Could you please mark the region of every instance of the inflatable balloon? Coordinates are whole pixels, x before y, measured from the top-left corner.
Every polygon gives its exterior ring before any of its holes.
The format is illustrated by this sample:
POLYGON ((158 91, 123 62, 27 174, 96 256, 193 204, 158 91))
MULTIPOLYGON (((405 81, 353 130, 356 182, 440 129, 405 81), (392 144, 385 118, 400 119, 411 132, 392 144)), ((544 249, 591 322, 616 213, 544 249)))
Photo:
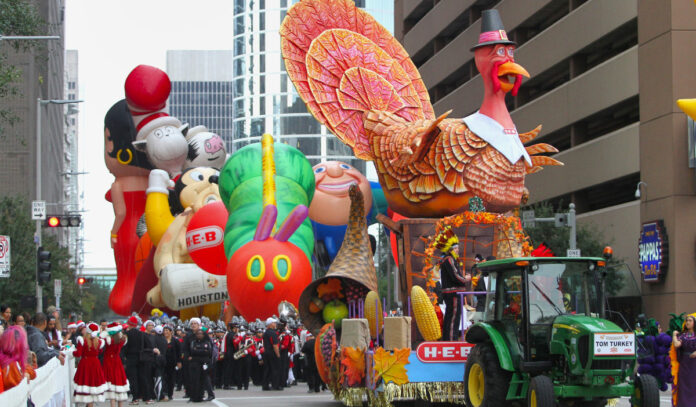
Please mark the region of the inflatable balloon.
POLYGON ((104 117, 104 140, 105 144, 104 155, 106 166, 115 179, 105 199, 113 204, 115 217, 110 238, 116 264, 117 278, 109 297, 109 307, 119 315, 130 315, 132 297, 137 275, 135 260, 139 238, 136 233, 136 226, 145 209, 145 191, 147 187, 147 179, 151 166, 144 154, 136 150, 133 144, 136 138, 136 133, 132 118, 125 100, 121 100, 112 106, 104 117))
POLYGON ((189 151, 188 143, 183 133, 189 125, 184 125, 177 119, 168 115, 165 111, 166 102, 171 90, 171 81, 165 72, 155 67, 144 65, 139 65, 131 71, 126 79, 125 86, 126 100, 130 109, 137 132, 136 140, 132 143, 138 151, 145 152, 151 164, 155 167, 166 171, 173 178, 180 174, 189 151))
POLYGON ((320 224, 334 226, 343 226, 347 224, 350 210, 350 199, 348 193, 350 185, 358 185, 364 197, 364 214, 370 213, 372 205, 372 192, 370 183, 365 176, 349 164, 338 161, 329 161, 315 165, 312 169, 315 177, 315 189, 314 196, 309 207, 309 216, 311 220, 320 224))
POLYGON ((186 245, 190 256, 197 265, 204 270, 210 273, 218 275, 225 275, 227 259, 225 255, 223 242, 224 234, 224 229, 228 214, 227 210, 221 200, 205 205, 194 214, 187 228, 186 235, 186 245))
POLYGON ((224 165, 220 178, 220 190, 222 198, 230 214, 225 231, 225 253, 230 260, 227 267, 227 283, 231 304, 248 320, 269 317, 277 312, 277 305, 285 299, 296 306, 302 289, 311 282, 311 264, 309 259, 313 250, 314 238, 310 222, 307 218, 307 207, 312 199, 314 191, 314 178, 310 164, 300 151, 286 144, 274 143, 271 135, 264 135, 261 144, 252 144, 237 151, 224 165), (284 220, 277 232, 272 236, 278 218, 284 220))
POLYGON ((204 126, 200 125, 192 128, 186 133, 186 137, 189 147, 188 155, 184 164, 184 168, 202 167, 212 167, 217 169, 221 169, 227 158, 227 154, 225 149, 224 142, 220 136, 211 132, 204 126))
POLYGON ((236 251, 230 260, 227 270, 228 276, 227 285, 231 302, 244 317, 250 320, 257 318, 265 318, 276 313, 280 302, 287 301, 293 304, 298 304, 302 289, 310 283, 312 278, 311 265, 306 255, 295 245, 287 240, 307 216, 307 207, 300 205, 291 213, 275 235, 271 237, 271 231, 275 225, 277 210, 274 205, 267 205, 264 211, 254 239, 236 251))

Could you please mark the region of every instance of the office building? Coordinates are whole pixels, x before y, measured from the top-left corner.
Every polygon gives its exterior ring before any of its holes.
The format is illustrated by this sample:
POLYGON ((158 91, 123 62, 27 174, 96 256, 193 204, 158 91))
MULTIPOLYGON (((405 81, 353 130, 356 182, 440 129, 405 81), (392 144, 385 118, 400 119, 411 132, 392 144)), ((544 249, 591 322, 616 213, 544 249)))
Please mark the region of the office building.
MULTIPOLYGON (((13 126, 5 125, 0 140, 0 196, 20 196, 29 201, 36 199, 36 171, 37 99, 64 99, 64 30, 63 11, 65 4, 64 0, 35 1, 39 16, 46 21, 46 34, 61 36, 59 40, 40 41, 36 47, 26 51, 15 51, 9 43, 0 42, 0 47, 8 54, 7 63, 16 67, 22 72, 17 83, 18 95, 0 98, 0 106, 10 110, 18 120, 13 126)), ((64 112, 64 106, 52 104, 41 106, 42 180, 41 184, 42 198, 47 204, 48 211, 63 209, 58 205, 64 203, 64 112)))
MULTIPOLYGON (((279 29, 287 10, 296 1, 286 0, 235 0, 233 21, 234 27, 234 58, 233 62, 234 98, 233 144, 234 150, 260 140, 262 133, 271 133, 277 141, 291 144, 301 150, 313 164, 329 160, 338 160, 350 163, 362 172, 366 171, 365 162, 354 158, 351 149, 342 143, 308 113, 305 106, 288 77, 281 57, 279 29)), ((355 3, 369 12, 389 30, 393 30, 393 0, 359 0, 355 3)))
POLYGON ((172 89, 168 104, 170 115, 191 126, 204 125, 208 130, 221 136, 225 141, 228 153, 230 151, 232 136, 232 51, 218 50, 213 51, 199 50, 168 50, 167 55, 167 66, 166 70, 172 82, 172 89))
POLYGON ((454 109, 451 117, 463 117, 476 111, 483 98, 483 85, 474 65, 473 53, 468 50, 479 40, 481 11, 490 8, 498 9, 509 38, 517 42, 516 61, 527 69, 533 77, 524 81, 516 98, 508 97, 508 107, 519 131, 528 131, 542 123, 543 131, 537 141, 551 143, 561 151, 555 156, 566 166, 548 168, 527 178, 531 203, 576 204, 579 222, 595 226, 613 246, 616 257, 624 259, 640 286, 645 313, 666 322, 668 313, 696 310, 696 256, 694 252, 696 237, 696 177, 688 161, 687 118, 676 106, 675 99, 696 97, 696 77, 692 74, 696 51, 692 45, 696 38, 696 6, 691 2, 652 0, 486 0, 472 1, 395 0, 395 33, 414 60, 430 93, 436 114, 454 109), (663 241, 663 258, 670 257, 662 282, 645 283, 640 271, 638 242, 643 223, 663 219, 668 242, 663 241), (641 194, 640 200, 634 195, 640 181, 641 194))
MULTIPOLYGON (((64 178, 63 213, 70 213, 81 214, 84 209, 81 205, 83 194, 80 188, 80 178, 81 174, 78 163, 78 141, 79 135, 78 122, 78 105, 64 105, 64 161, 63 172, 64 178)), ((79 100, 78 61, 78 50, 66 50, 65 54, 64 87, 64 94, 63 99, 70 100, 79 100)), ((84 223, 78 227, 63 228, 64 239, 71 255, 71 265, 78 275, 82 268, 84 257, 83 243, 84 229, 84 223)))

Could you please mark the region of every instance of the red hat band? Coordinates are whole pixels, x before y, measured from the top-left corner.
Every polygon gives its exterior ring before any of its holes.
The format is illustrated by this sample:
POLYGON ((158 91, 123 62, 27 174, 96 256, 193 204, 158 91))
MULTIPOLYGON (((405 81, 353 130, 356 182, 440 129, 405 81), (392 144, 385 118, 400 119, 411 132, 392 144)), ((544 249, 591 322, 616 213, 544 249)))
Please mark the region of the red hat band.
POLYGON ((479 37, 479 44, 487 42, 496 41, 509 41, 507 34, 505 30, 497 30, 495 31, 482 32, 479 37))

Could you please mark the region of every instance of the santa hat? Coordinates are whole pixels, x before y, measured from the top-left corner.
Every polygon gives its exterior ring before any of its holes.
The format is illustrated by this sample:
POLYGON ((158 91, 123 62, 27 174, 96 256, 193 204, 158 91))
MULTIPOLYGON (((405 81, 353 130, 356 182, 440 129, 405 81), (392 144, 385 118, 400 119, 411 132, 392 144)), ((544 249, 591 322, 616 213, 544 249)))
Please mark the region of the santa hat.
POLYGON ((159 68, 146 65, 138 65, 129 74, 125 82, 125 92, 127 104, 132 114, 137 133, 136 140, 143 140, 146 135, 154 129, 161 126, 170 125, 178 128, 182 126, 181 122, 177 119, 169 116, 164 110, 171 90, 171 82, 167 74, 159 68))
POLYGON ((148 320, 143 323, 144 328, 145 327, 146 327, 150 324, 152 324, 154 327, 155 323, 151 320, 148 320))
POLYGON ((74 323, 70 323, 67 325, 67 329, 75 329, 77 328, 77 324, 73 322, 74 323))
POLYGON ((76 326, 77 328, 81 328, 81 327, 85 326, 85 324, 82 320, 78 320, 76 326))
POLYGON ((95 337, 99 335, 99 329, 100 329, 99 325, 94 322, 90 322, 87 326, 88 330, 89 330, 92 337, 95 337))
POLYGON ((135 327, 137 327, 139 322, 137 317, 136 316, 132 316, 128 318, 127 322, 128 326, 135 327))
POLYGON ((200 326, 201 322, 201 319, 196 317, 192 318, 189 321, 190 324, 195 323, 199 324, 200 326))
POLYGON ((113 335, 121 331, 122 329, 121 325, 120 324, 116 322, 113 322, 107 325, 107 330, 108 334, 113 335))

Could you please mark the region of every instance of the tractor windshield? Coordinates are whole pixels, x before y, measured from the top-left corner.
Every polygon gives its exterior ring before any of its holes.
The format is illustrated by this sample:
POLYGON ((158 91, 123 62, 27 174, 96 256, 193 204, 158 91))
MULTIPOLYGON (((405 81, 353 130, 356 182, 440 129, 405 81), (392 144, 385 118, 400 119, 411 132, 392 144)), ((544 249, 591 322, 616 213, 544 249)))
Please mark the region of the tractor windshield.
POLYGON ((600 308, 598 292, 593 273, 589 268, 589 263, 582 262, 550 263, 540 262, 533 268, 539 267, 528 274, 529 290, 529 320, 531 324, 550 324, 556 316, 563 314, 583 314, 589 316, 597 316, 600 308))

